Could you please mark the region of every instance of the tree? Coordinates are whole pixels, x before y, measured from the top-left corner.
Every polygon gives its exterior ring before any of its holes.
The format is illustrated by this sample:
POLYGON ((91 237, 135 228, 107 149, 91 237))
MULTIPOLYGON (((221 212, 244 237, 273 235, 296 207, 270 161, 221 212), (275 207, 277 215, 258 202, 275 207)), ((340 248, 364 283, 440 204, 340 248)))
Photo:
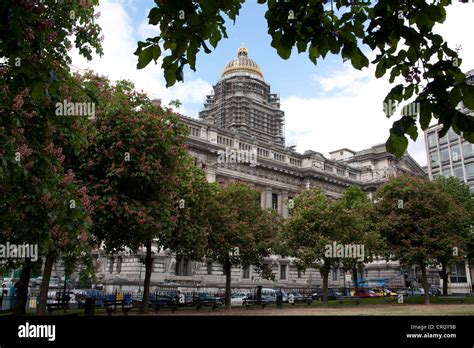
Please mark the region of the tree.
POLYGON ((90 75, 88 87, 91 95, 96 97, 96 118, 90 130, 89 142, 90 146, 81 152, 81 172, 88 185, 94 206, 93 219, 93 232, 100 242, 104 242, 106 252, 114 253, 127 247, 134 251, 144 245, 146 249, 144 291, 141 311, 147 313, 153 260, 152 247, 163 248, 171 247, 177 251, 197 255, 205 250, 202 240, 205 229, 198 225, 203 219, 197 217, 200 210, 197 204, 205 193, 205 182, 203 174, 197 174, 187 153, 185 143, 187 128, 179 119, 178 115, 169 108, 164 109, 154 104, 146 95, 136 92, 132 83, 125 81, 118 81, 113 85, 105 78, 90 75), (197 220, 191 224, 192 218, 197 220))
MULTIPOLYGON (((406 2, 395 0, 383 0, 372 3, 368 1, 327 0, 322 1, 302 0, 279 1, 273 0, 257 0, 261 4, 267 4, 268 9, 265 15, 268 25, 268 32, 272 38, 271 45, 282 59, 288 59, 296 46, 298 53, 308 52, 309 59, 316 65, 318 59, 325 58, 328 52, 339 55, 345 60, 350 60, 355 69, 359 70, 370 65, 364 51, 371 50, 378 54, 371 63, 376 65, 375 76, 379 78, 390 72, 390 83, 395 83, 395 79, 401 75, 400 79, 387 95, 384 102, 391 108, 415 97, 414 105, 419 105, 419 114, 411 115, 407 108, 402 109, 403 118, 394 122, 386 144, 387 150, 399 156, 403 155, 408 145, 407 135, 415 141, 418 135, 416 119, 424 131, 433 117, 438 119, 438 123, 443 125, 440 136, 444 135, 451 127, 469 141, 474 143, 474 119, 456 108, 461 100, 467 108, 474 109, 474 87, 466 83, 465 76, 460 68, 462 62, 458 55, 439 34, 435 34, 433 27, 438 23, 443 23, 446 17, 446 7, 451 4, 451 0, 442 0, 428 3, 422 0, 406 2)), ((235 22, 244 0, 235 0, 222 2, 190 0, 175 1, 157 0, 148 15, 149 24, 160 26, 160 35, 139 42, 135 53, 138 57, 137 68, 141 69, 163 56, 162 67, 168 86, 184 79, 183 68, 187 66, 196 71, 196 54, 202 49, 207 53, 211 53, 209 46, 216 48, 220 40, 227 37, 224 15, 235 22)), ((394 109, 386 113, 389 118, 394 109)))
POLYGON ((384 241, 387 245, 393 259, 399 260, 402 265, 417 265, 421 270, 423 287, 425 291, 425 304, 429 304, 429 287, 426 270, 429 265, 437 264, 438 260, 446 254, 446 250, 451 250, 455 247, 463 250, 463 239, 458 235, 451 232, 458 231, 465 227, 466 211, 457 204, 455 200, 435 183, 416 177, 408 175, 404 175, 393 179, 378 189, 375 195, 375 210, 377 218, 377 227, 384 241))
POLYGON ((463 228, 459 229, 459 224, 452 225, 450 231, 445 231, 444 235, 447 240, 451 239, 453 235, 461 238, 465 244, 464 250, 460 250, 462 246, 455 246, 454 250, 449 248, 450 244, 446 243, 444 250, 445 251, 438 259, 442 267, 441 274, 443 281, 443 294, 447 296, 447 291, 449 272, 448 274, 447 268, 456 262, 463 261, 462 257, 466 254, 468 260, 472 260, 474 241, 473 235, 471 231, 471 227, 474 223, 474 204, 472 195, 469 189, 469 186, 455 177, 438 177, 435 182, 440 185, 441 189, 450 195, 455 200, 457 204, 465 209, 466 213, 466 220, 463 228))
MULTIPOLYGON (((86 239, 88 225, 86 207, 81 203, 86 197, 80 184, 72 178, 73 173, 67 173, 63 164, 65 160, 64 150, 68 148, 78 149, 85 138, 81 131, 82 120, 56 116, 55 104, 68 97, 67 88, 70 61, 67 52, 72 46, 68 37, 75 35, 75 45, 83 56, 91 60, 91 51, 102 52, 99 41, 100 29, 95 23, 94 8, 98 1, 90 1, 88 6, 81 2, 71 2, 64 4, 8 0, 0 2, 0 11, 2 18, 0 25, 0 114, 0 155, 2 159, 0 170, 2 201, 0 205, 2 218, 0 222, 0 237, 13 243, 38 245, 42 254, 59 247, 68 255, 82 251, 78 235, 86 239), (78 203, 73 211, 69 204, 70 199, 78 203)), ((16 314, 25 314, 30 273, 33 266, 31 259, 27 258, 17 266, 22 265, 21 277, 15 285, 17 289, 16 314)), ((43 279, 42 294, 46 291, 43 279)))
POLYGON ((207 256, 209 260, 213 260, 222 264, 226 279, 225 304, 227 309, 230 309, 231 283, 231 267, 240 265, 247 266, 253 265, 262 272, 262 276, 271 277, 268 267, 264 262, 266 257, 270 256, 281 223, 279 215, 274 211, 262 209, 260 205, 260 192, 242 183, 234 182, 223 185, 215 184, 214 189, 213 204, 209 214, 209 221, 211 228, 208 240, 208 251, 207 256))
POLYGON ((381 243, 379 235, 375 228, 373 223, 372 204, 368 199, 367 195, 358 186, 351 186, 344 191, 338 202, 349 216, 347 223, 341 236, 341 242, 345 244, 355 244, 364 246, 364 255, 360 258, 343 258, 341 261, 343 268, 352 272, 352 275, 355 291, 358 292, 357 274, 362 268, 365 263, 373 261, 373 258, 379 254, 381 250, 381 243))
POLYGON ((312 267, 320 270, 323 280, 323 297, 324 305, 328 305, 328 280, 330 270, 338 268, 340 263, 340 257, 332 253, 328 254, 327 246, 332 246, 334 242, 339 243, 341 239, 341 233, 349 221, 351 217, 342 209, 342 205, 332 200, 325 195, 318 189, 308 189, 297 195, 294 200, 294 208, 290 210, 290 215, 287 221, 283 235, 282 241, 285 241, 285 248, 288 254, 299 259, 299 264, 305 268, 312 267))

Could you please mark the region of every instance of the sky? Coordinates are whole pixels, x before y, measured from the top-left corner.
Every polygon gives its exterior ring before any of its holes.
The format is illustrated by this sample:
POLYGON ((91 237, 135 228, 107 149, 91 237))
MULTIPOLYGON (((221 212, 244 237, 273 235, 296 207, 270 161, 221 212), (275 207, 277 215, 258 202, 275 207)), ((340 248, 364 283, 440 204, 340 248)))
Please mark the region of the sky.
MULTIPOLYGON (((177 110, 187 116, 197 118, 207 95, 211 93, 212 87, 219 79, 224 66, 235 57, 241 42, 247 47, 249 58, 255 60, 263 71, 265 80, 271 86, 272 92, 281 95, 281 108, 285 113, 285 136, 287 145, 296 145, 297 152, 303 152, 309 149, 320 152, 329 157, 329 152, 343 147, 358 151, 386 141, 392 124, 400 117, 396 114, 387 119, 383 111, 383 99, 391 88, 388 77, 374 78, 375 67, 370 66, 359 71, 353 68, 349 61, 344 63, 339 56, 328 54, 325 59, 318 59, 316 66, 309 59, 307 53, 298 54, 295 48, 288 60, 281 59, 271 45, 265 18, 266 4, 261 5, 255 0, 246 0, 234 25, 231 20, 226 22, 229 39, 222 39, 211 54, 199 53, 196 62, 196 72, 185 70, 183 83, 177 82, 172 88, 166 88, 160 61, 156 65, 152 62, 144 69, 136 70, 137 57, 133 55, 138 42, 158 35, 158 28, 148 24, 148 13, 155 3, 151 0, 102 0, 97 10, 100 14, 98 21, 104 35, 103 45, 104 53, 102 57, 96 56, 89 62, 80 56, 76 50, 71 51, 72 65, 80 69, 90 69, 113 80, 128 79, 135 83, 137 89, 145 91, 153 98, 160 98, 166 106, 171 100, 179 99, 183 105, 177 110)), ((460 3, 454 0, 448 8, 446 21, 433 29, 445 38, 452 49, 461 44, 460 56, 463 60, 462 68, 464 72, 474 68, 474 41, 472 37, 472 19, 474 15, 474 3, 460 3)), ((408 151, 420 165, 427 165, 423 133, 420 128, 417 142, 410 140, 408 151)), ((367 49, 363 49, 370 61, 376 55, 367 49)))

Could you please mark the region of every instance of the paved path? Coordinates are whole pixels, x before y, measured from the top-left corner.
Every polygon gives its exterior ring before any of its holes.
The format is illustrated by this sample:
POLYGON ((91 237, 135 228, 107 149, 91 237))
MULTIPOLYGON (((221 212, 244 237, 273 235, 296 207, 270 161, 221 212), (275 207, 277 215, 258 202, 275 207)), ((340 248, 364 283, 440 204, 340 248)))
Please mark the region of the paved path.
POLYGON ((207 309, 203 309, 199 311, 187 310, 183 310, 173 313, 167 310, 163 310, 156 314, 152 312, 148 315, 173 316, 177 316, 181 315, 188 316, 204 315, 209 316, 227 316, 270 315, 274 316, 281 315, 287 316, 300 315, 306 316, 343 315, 355 316, 368 315, 459 315, 465 315, 474 316, 474 304, 434 304, 426 306, 424 305, 393 305, 363 305, 359 306, 353 305, 324 308, 320 307, 291 307, 285 306, 285 309, 269 308, 262 309, 258 308, 252 308, 248 309, 242 308, 233 308, 229 311, 222 309, 214 311, 207 309))

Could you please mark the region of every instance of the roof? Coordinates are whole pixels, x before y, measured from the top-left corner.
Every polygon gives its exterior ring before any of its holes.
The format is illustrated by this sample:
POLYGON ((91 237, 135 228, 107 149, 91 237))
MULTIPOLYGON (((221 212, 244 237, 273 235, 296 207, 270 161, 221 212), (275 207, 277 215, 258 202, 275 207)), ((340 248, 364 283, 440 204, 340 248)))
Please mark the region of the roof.
POLYGON ((263 79, 263 72, 255 61, 249 58, 248 57, 248 51, 246 47, 242 44, 240 48, 238 49, 237 53, 237 57, 228 63, 221 74, 221 78, 233 74, 238 73, 245 73, 253 75, 263 79))

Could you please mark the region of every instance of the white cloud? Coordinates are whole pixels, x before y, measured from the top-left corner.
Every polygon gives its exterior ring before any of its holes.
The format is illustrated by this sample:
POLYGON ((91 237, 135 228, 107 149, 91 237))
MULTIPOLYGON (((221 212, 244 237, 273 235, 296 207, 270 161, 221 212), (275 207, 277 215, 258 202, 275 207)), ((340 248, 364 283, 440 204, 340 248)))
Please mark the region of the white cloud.
POLYGON ((90 69, 100 74, 108 76, 110 80, 127 79, 133 81, 137 89, 145 91, 153 98, 160 98, 166 106, 170 100, 179 99, 184 105, 178 110, 183 113, 194 109, 192 104, 198 103, 202 105, 205 93, 209 92, 212 88, 209 83, 201 79, 189 80, 183 83, 178 83, 170 88, 166 88, 161 66, 161 59, 156 66, 152 61, 145 69, 136 70, 137 58, 134 54, 138 40, 143 40, 149 37, 157 35, 158 29, 148 25, 146 19, 135 29, 129 14, 128 2, 109 0, 101 1, 98 9, 101 13, 98 23, 101 27, 105 38, 102 44, 104 52, 102 57, 94 56, 93 60, 89 62, 78 54, 77 50, 73 50, 71 54, 73 65, 82 69, 90 69))
MULTIPOLYGON (((329 151, 344 147, 356 150, 368 148, 378 143, 385 142, 389 135, 389 130, 393 122, 400 117, 395 115, 388 120, 382 110, 382 101, 393 86, 389 85, 388 78, 375 79, 373 67, 359 71, 355 70, 348 62, 342 68, 338 68, 333 71, 325 71, 325 76, 313 75, 312 79, 327 96, 308 98, 301 98, 297 96, 290 96, 282 99, 282 108, 286 113, 286 125, 287 143, 296 144, 299 152, 311 149, 321 152, 327 156, 329 151)), ((437 33, 441 34, 453 49, 459 44, 463 45, 460 55, 463 60, 462 68, 466 71, 474 68, 474 42, 472 38, 472 31, 467 29, 474 15, 474 4, 470 3, 466 4, 454 2, 452 6, 447 7, 447 20, 442 24, 435 27, 437 33)), ((409 141, 408 151, 422 166, 427 163, 423 133, 420 128, 417 142, 409 141)))

